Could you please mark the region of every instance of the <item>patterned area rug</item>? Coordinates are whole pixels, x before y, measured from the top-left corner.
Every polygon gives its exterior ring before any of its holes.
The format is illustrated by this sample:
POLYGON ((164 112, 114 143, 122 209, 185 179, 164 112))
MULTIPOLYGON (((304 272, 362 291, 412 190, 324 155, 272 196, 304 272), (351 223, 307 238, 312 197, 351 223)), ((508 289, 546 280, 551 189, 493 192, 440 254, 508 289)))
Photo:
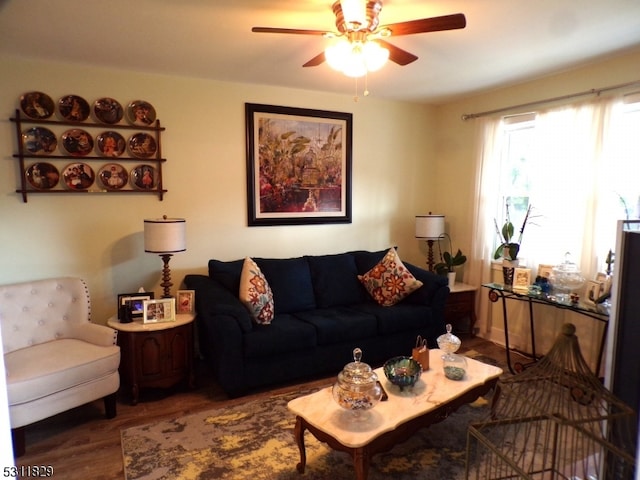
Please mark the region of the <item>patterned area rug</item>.
MULTIPOLYGON (((309 432, 305 433, 307 464, 304 476, 298 473, 299 451, 293 437, 295 417, 287 408, 287 403, 294 398, 318 390, 310 388, 278 394, 182 417, 123 430, 121 436, 126 480, 188 480, 222 479, 244 480, 354 480, 355 472, 351 457, 344 453, 334 451, 324 444, 317 441, 309 432)), ((480 399, 471 405, 465 405, 444 421, 421 430, 406 442, 397 445, 389 452, 378 454, 373 457, 369 473, 369 480, 394 479, 461 480, 465 477, 466 436, 467 424, 484 418, 488 411, 487 400, 480 399)))

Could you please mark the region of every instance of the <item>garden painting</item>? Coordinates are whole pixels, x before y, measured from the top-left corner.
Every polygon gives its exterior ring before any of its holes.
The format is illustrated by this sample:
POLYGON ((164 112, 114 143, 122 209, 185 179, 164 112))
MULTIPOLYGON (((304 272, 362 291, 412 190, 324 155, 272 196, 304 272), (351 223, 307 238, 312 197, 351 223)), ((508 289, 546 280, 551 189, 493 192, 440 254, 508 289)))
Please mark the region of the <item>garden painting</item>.
POLYGON ((263 105, 247 104, 247 146, 249 225, 274 225, 351 222, 351 114, 263 105))

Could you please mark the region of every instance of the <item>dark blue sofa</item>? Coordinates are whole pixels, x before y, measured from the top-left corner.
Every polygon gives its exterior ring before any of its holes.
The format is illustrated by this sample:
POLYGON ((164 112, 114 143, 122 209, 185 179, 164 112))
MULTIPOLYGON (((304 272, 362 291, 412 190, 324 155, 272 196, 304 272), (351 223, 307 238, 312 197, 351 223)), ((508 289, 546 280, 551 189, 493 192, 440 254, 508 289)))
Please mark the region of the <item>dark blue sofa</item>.
POLYGON ((187 288, 195 290, 196 319, 200 351, 223 389, 231 396, 239 396, 264 386, 325 375, 335 375, 351 360, 354 347, 363 349, 363 361, 376 367, 395 355, 410 355, 418 335, 426 338, 430 347, 436 348, 436 338, 445 332, 444 306, 449 291, 446 278, 405 262, 406 266, 424 285, 394 306, 384 307, 377 304, 364 288, 356 276, 367 273, 387 252, 354 251, 335 255, 306 256, 284 259, 253 258, 264 274, 274 294, 275 316, 270 325, 257 325, 253 323, 247 310, 239 300, 238 295, 243 259, 225 262, 216 260, 209 260, 209 275, 187 275, 184 282, 187 288))

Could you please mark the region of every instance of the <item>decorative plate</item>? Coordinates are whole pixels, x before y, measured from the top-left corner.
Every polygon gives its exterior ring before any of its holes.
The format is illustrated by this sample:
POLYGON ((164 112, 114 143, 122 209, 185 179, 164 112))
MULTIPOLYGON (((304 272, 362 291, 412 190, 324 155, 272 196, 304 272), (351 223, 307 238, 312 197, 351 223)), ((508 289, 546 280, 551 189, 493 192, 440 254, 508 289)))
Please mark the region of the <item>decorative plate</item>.
POLYGON ((140 100, 136 100, 129 103, 127 107, 127 118, 130 123, 134 125, 147 126, 151 126, 156 119, 156 113, 154 107, 148 102, 140 100))
POLYGON ((81 122, 87 119, 90 114, 90 107, 87 101, 82 97, 75 95, 67 95, 60 98, 58 102, 58 110, 62 118, 69 121, 76 121, 81 122))
POLYGON ((155 188, 157 183, 156 167, 146 164, 142 164, 133 168, 130 173, 130 182, 133 187, 139 190, 150 190, 155 188))
POLYGON ((110 157, 119 157, 126 151, 126 142, 123 136, 119 133, 115 131, 106 131, 96 136, 96 144, 97 150, 101 156, 110 157))
POLYGON ((72 190, 86 190, 95 182, 95 174, 91 167, 85 163, 71 163, 65 167, 62 175, 66 186, 72 190))
POLYGON ((155 139, 150 135, 146 133, 138 133, 129 138, 129 149, 132 155, 141 158, 145 158, 152 157, 157 152, 157 145, 155 139))
POLYGON ((33 127, 22 132, 23 146, 26 151, 32 154, 50 154, 55 151, 57 144, 57 139, 53 132, 46 128, 42 127, 33 127))
POLYGON ((121 164, 111 163, 103 166, 98 173, 98 177, 102 186, 109 190, 118 190, 123 188, 128 183, 128 174, 121 164))
POLYGON ((93 149, 94 144, 93 139, 89 133, 81 129, 70 129, 62 134, 61 138, 63 147, 70 155, 77 156, 87 156, 93 149))
POLYGON ((96 100, 94 103, 94 113, 97 119, 101 122, 109 124, 116 124, 123 118, 123 109, 120 103, 116 100, 111 98, 106 97, 96 100))
POLYGON ((54 188, 58 184, 60 175, 59 172, 55 166, 49 163, 38 162, 31 165, 25 171, 26 178, 29 184, 34 188, 38 190, 46 190, 54 188))
POLYGON ((46 93, 35 91, 33 92, 25 93, 20 98, 20 105, 23 112, 29 117, 35 119, 47 119, 53 115, 55 107, 53 100, 46 93))

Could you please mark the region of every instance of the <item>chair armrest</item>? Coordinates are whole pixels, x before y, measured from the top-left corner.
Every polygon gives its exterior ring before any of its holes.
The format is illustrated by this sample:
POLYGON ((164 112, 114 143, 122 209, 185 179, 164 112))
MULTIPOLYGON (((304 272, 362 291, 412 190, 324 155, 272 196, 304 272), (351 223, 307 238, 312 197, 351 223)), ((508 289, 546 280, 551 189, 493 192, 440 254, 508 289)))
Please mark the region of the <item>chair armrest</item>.
POLYGON ((422 304, 444 309, 444 305, 449 291, 447 278, 406 262, 403 263, 415 278, 423 283, 423 286, 408 296, 406 300, 410 303, 422 304), (446 293, 440 290, 446 289, 446 293))
POLYGON ((81 340, 100 346, 111 346, 116 344, 117 338, 117 331, 107 326, 95 324, 88 322, 73 325, 69 333, 69 337, 81 340))

